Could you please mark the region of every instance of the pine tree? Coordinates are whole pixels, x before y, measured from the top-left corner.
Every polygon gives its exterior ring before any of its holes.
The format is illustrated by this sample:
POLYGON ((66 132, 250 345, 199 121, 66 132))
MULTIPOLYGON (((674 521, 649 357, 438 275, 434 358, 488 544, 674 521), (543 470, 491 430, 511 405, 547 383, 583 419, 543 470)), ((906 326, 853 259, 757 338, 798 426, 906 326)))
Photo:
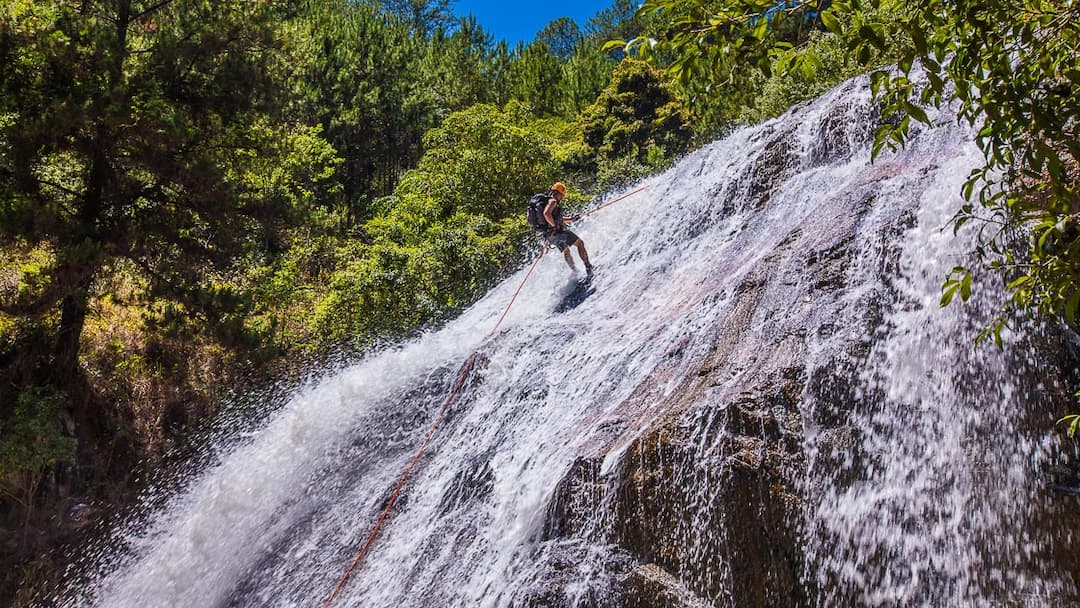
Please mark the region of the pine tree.
POLYGON ((92 429, 99 418, 89 407, 79 362, 82 333, 95 285, 122 260, 147 279, 151 296, 175 302, 179 310, 227 333, 239 331, 230 314, 243 311, 245 300, 223 280, 239 261, 283 249, 283 230, 299 218, 331 161, 319 138, 304 128, 271 120, 279 108, 285 66, 276 47, 275 25, 288 16, 271 0, 238 4, 199 0, 68 2, 57 1, 9 4, 0 28, 0 152, 0 247, 32 246, 48 253, 50 263, 38 275, 35 288, 0 295, 0 311, 27 320, 55 314, 57 321, 42 376, 31 381, 59 386, 75 398, 76 422, 92 429))

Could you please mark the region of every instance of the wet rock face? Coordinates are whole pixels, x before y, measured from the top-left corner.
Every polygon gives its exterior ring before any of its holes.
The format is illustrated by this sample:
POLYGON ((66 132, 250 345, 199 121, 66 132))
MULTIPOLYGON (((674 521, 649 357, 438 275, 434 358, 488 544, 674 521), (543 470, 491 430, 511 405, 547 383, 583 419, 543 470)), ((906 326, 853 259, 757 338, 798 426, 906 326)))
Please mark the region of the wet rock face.
MULTIPOLYGON (((618 482, 619 496, 615 511, 615 533, 618 544, 675 576, 691 593, 712 603, 746 606, 791 605, 801 604, 802 592, 799 586, 800 557, 796 547, 799 499, 786 471, 798 468, 798 454, 786 450, 778 441, 726 432, 713 447, 720 457, 701 462, 689 438, 672 429, 653 432, 632 449, 618 482)), ((771 425, 777 420, 766 418, 771 425)))
POLYGON ((724 206, 733 210, 748 205, 752 208, 759 210, 766 206, 773 194, 786 178, 793 174, 798 169, 798 159, 794 141, 795 135, 793 129, 786 129, 775 133, 765 132, 770 137, 760 154, 747 167, 739 182, 745 186, 745 190, 739 190, 735 201, 727 201, 724 206))
POLYGON ((856 151, 865 146, 872 140, 875 108, 864 104, 841 103, 831 107, 818 125, 816 138, 811 148, 810 155, 812 164, 816 166, 825 164, 849 157, 856 151))
POLYGON ((512 608, 619 608, 627 605, 627 581, 632 579, 637 569, 634 557, 616 547, 590 547, 578 540, 564 539, 543 542, 538 552, 539 565, 532 580, 525 582, 515 593, 510 603, 512 608))
MULTIPOLYGON (((1030 396, 1031 406, 1020 424, 1033 435, 1045 435, 1055 422, 1065 415, 1077 413, 1076 399, 1073 395, 1080 382, 1080 336, 1073 330, 1062 327, 1049 327, 1029 335, 1026 349, 1011 352, 1017 366, 1027 370, 1020 382, 1025 393, 1030 396), (1025 359, 1025 351, 1040 353, 1041 357, 1025 359)), ((1072 531, 1077 530, 1080 508, 1080 443, 1067 437, 1060 425, 1051 436, 1052 447, 1048 463, 1037 473, 1036 483, 1041 487, 1036 501, 1040 503, 1037 526, 1052 542, 1032 558, 1060 567, 1075 582, 1080 582, 1080 543, 1076 542, 1072 531)), ((1059 594, 1060 606, 1080 606, 1080 596, 1059 594)))
POLYGON ((646 564, 636 568, 622 581, 621 592, 621 605, 627 608, 708 608, 711 604, 688 589, 679 579, 655 564, 646 564))
MULTIPOLYGON (((804 470, 800 445, 801 421, 795 413, 804 378, 790 367, 739 393, 734 400, 698 403, 657 424, 626 448, 615 471, 601 473, 602 457, 580 457, 560 482, 549 505, 544 534, 545 543, 567 543, 579 538, 602 539, 622 556, 619 566, 593 578, 591 600, 574 599, 564 590, 582 581, 556 559, 546 569, 552 574, 535 586, 523 606, 553 608, 571 607, 684 608, 725 605, 748 606, 795 606, 807 604, 798 539, 801 504, 796 481, 804 470)), ((696 401, 718 371, 705 369, 703 375, 692 375, 698 387, 682 395, 696 401)), ((676 412, 688 404, 671 402, 666 406, 676 412)))
POLYGON ((603 503, 607 481, 600 473, 601 461, 597 458, 579 457, 558 483, 548 507, 543 532, 544 541, 582 535, 592 523, 595 513, 603 508, 603 503))
MULTIPOLYGON (((892 322, 896 315, 926 310, 930 305, 911 294, 904 272, 904 239, 912 230, 939 230, 919 225, 919 206, 882 202, 895 195, 884 184, 897 179, 909 190, 926 189, 937 158, 876 163, 825 202, 735 280, 701 297, 726 301, 726 316, 707 331, 712 340, 708 352, 674 379, 659 373, 654 383, 678 386, 662 395, 645 387, 617 408, 621 417, 607 421, 595 444, 572 465, 552 495, 543 532, 544 543, 565 544, 579 539, 621 555, 617 568, 590 573, 590 589, 604 589, 585 600, 566 591, 582 583, 566 568, 528 606, 567 607, 829 606, 870 604, 865 591, 897 570, 888 538, 862 548, 862 533, 822 526, 821 495, 840 501, 877 482, 873 475, 891 460, 889 430, 877 426, 882 419, 904 418, 903 407, 934 407, 933 399, 907 401, 867 374, 887 358, 885 343, 906 338, 892 322), (831 540, 844 556, 824 568, 831 540), (844 579, 846 569, 868 577, 866 586, 844 579)), ((783 132, 771 133, 740 188, 711 190, 721 217, 769 208, 781 182, 805 163, 813 166, 844 157, 867 142, 870 132, 850 133, 836 127, 867 108, 835 107, 826 114, 822 137, 800 162, 783 132)), ((1036 410, 1061 412, 1069 374, 1075 375, 1076 352, 1023 343, 1016 346, 1023 353, 1040 352, 1053 361, 1072 361, 1050 369, 1015 362, 1009 369, 1033 375, 1017 385, 1053 385, 1058 395, 1031 402, 1036 410)), ((1047 503, 1034 518, 1044 533, 1071 520, 1058 503, 1047 503)), ((1080 562, 1067 542, 1049 546, 1067 571, 1080 562)), ((994 379, 982 376, 954 381, 961 393, 975 393, 994 379)), ((929 577, 923 589, 897 591, 898 597, 929 598, 942 580, 929 577)), ((930 525, 903 511, 881 516, 909 528, 930 525)), ((933 460, 936 446, 908 446, 906 458, 933 460)), ((980 363, 958 354, 956 369, 980 369, 980 363)), ((942 373, 931 367, 920 385, 933 386, 942 373)), ((975 336, 976 329, 964 335, 931 336, 931 340, 965 340, 975 336)), ((938 423, 932 415, 920 420, 932 432, 938 423)), ((1048 417, 1030 425, 1043 434, 1048 417)), ((1033 554, 1030 569, 1048 562, 1033 554)), ((925 552, 932 567, 937 545, 925 552)))
POLYGON ((722 605, 753 606, 806 606, 806 590, 800 581, 802 569, 798 526, 801 505, 796 482, 802 470, 799 419, 791 413, 802 378, 777 376, 728 404, 710 404, 693 409, 650 430, 627 449, 614 473, 602 476, 600 459, 580 458, 562 480, 549 507, 545 536, 551 542, 583 537, 603 537, 626 556, 619 569, 607 572, 607 594, 596 594, 603 602, 572 603, 562 590, 574 580, 564 567, 538 587, 525 607, 601 606, 676 608, 722 605))

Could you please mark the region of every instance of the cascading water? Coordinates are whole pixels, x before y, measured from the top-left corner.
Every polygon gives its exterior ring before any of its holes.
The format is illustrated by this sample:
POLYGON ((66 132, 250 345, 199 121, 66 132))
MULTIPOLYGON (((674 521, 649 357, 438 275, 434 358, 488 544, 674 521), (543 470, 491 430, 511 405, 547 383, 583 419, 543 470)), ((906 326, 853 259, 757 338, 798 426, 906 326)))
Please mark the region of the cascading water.
POLYGON ((441 330, 373 355, 299 393, 254 436, 234 439, 218 463, 200 472, 144 525, 120 532, 124 548, 93 556, 91 583, 68 591, 60 605, 110 607, 319 606, 364 539, 470 353, 479 348, 479 360, 369 553, 333 605, 380 607, 476 606, 1045 605, 1075 592, 1069 570, 1051 559, 1059 546, 1045 535, 1062 515, 1035 482, 1053 450, 1041 439, 1060 406, 1068 369, 1031 352, 1037 343, 1062 346, 1036 329, 1007 336, 1012 349, 971 348, 972 335, 995 305, 979 301, 938 310, 939 284, 946 270, 962 259, 963 246, 941 229, 959 205, 960 184, 982 156, 948 114, 914 135, 906 149, 870 164, 868 146, 875 118, 865 79, 856 79, 794 112, 705 147, 654 179, 648 193, 597 214, 579 229, 598 265, 594 294, 572 310, 552 314, 569 284, 559 255, 543 260, 497 335, 483 340, 524 275, 516 274, 441 330))

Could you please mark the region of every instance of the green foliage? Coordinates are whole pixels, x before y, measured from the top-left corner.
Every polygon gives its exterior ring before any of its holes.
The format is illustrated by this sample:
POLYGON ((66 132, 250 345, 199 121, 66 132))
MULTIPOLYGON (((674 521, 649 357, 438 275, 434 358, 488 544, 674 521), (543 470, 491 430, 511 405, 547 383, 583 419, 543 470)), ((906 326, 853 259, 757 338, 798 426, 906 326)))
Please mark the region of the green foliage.
MULTIPOLYGON (((328 193, 319 197, 323 206, 343 204, 357 221, 370 218, 372 199, 390 192, 401 173, 415 164, 420 155, 422 134, 435 123, 437 110, 421 74, 427 51, 425 41, 413 33, 412 27, 426 27, 380 13, 374 6, 338 0, 318 3, 297 19, 290 37, 289 54, 298 59, 297 76, 293 81, 291 113, 307 124, 320 124, 325 137, 344 161, 337 179, 343 202, 328 193)), ((399 8, 410 12, 410 19, 421 18, 411 11, 427 11, 423 3, 403 2, 399 8)))
MULTIPOLYGON (((714 2, 710 0, 646 0, 637 11, 637 19, 647 24, 645 32, 627 42, 612 39, 605 48, 619 49, 667 68, 678 86, 680 96, 687 100, 699 132, 709 135, 721 133, 754 107, 762 79, 771 76, 774 55, 805 41, 813 29, 816 2, 785 3, 779 6, 773 0, 735 0, 728 2, 714 2)), ((812 59, 802 64, 810 79, 817 62, 812 59)))
MULTIPOLYGON (((553 169, 548 148, 551 138, 530 128, 531 116, 521 104, 511 103, 503 110, 487 105, 478 105, 450 116, 440 127, 429 132, 424 138, 426 152, 418 167, 404 178, 395 195, 407 197, 423 193, 451 202, 470 213, 482 213, 494 219, 499 219, 519 210, 520 197, 533 192, 551 178, 553 169)), ((394 205, 395 210, 405 201, 399 200, 394 205)))
MULTIPOLYGON (((962 192, 969 201, 958 212, 953 223, 956 231, 970 222, 979 225, 976 253, 981 262, 1001 275, 1011 296, 1010 307, 1023 311, 1060 315, 1074 323, 1080 295, 1080 239, 1077 185, 1080 163, 1080 92, 1080 8, 1074 4, 1039 0, 960 2, 953 0, 922 0, 912 3, 883 0, 833 2, 819 12, 814 3, 789 3, 779 6, 767 0, 727 0, 723 2, 647 0, 641 10, 663 14, 669 26, 656 45, 642 36, 627 45, 650 57, 670 61, 671 70, 692 89, 701 90, 723 83, 750 65, 767 76, 775 71, 813 79, 824 64, 813 46, 784 38, 783 24, 815 18, 844 45, 847 60, 867 68, 894 61, 898 71, 878 70, 871 75, 872 90, 883 105, 883 115, 896 117, 883 123, 876 133, 874 154, 905 143, 913 121, 929 122, 925 107, 956 101, 961 118, 975 127, 987 163, 972 173, 962 192), (1018 233, 1030 234, 1027 247, 1016 247, 1018 233)), ((1005 321, 1000 317, 984 335, 999 335, 1005 321)), ((950 277, 944 289, 960 288, 950 277)))
POLYGON ((398 335, 434 320, 477 297, 490 282, 517 263, 517 248, 524 230, 521 207, 531 194, 548 186, 556 175, 551 122, 536 123, 520 103, 511 103, 503 110, 483 103, 450 115, 443 124, 424 137, 426 151, 417 168, 406 173, 392 196, 381 202, 383 210, 364 226, 369 243, 351 248, 346 266, 332 275, 328 296, 317 306, 317 333, 333 343, 345 343, 360 347, 382 337, 398 335))
POLYGON ((222 278, 241 260, 281 249, 286 229, 304 217, 314 198, 328 193, 324 186, 335 161, 314 130, 270 118, 280 109, 281 60, 273 36, 281 14, 275 2, 263 1, 241 5, 184 0, 145 6, 126 0, 102 7, 45 1, 0 22, 3 63, 17 67, 0 73, 0 114, 7 116, 0 137, 0 247, 22 242, 51 250, 55 259, 40 290, 0 302, 0 309, 15 316, 36 317, 58 308, 63 309, 55 352, 61 373, 74 373, 91 288, 116 259, 130 260, 152 283, 151 296, 171 299, 224 329, 231 313, 243 314, 243 301, 222 278))
POLYGON ((659 71, 642 61, 626 59, 616 68, 611 81, 594 103, 583 111, 580 118, 585 143, 596 158, 602 162, 630 157, 642 163, 654 147, 669 155, 677 155, 687 148, 691 135, 686 113, 659 71))
POLYGON ((65 434, 60 418, 68 396, 48 388, 34 387, 20 392, 15 401, 14 407, 5 418, 0 419, 0 486, 6 495, 20 503, 28 512, 32 507, 32 501, 40 482, 41 475, 49 468, 59 463, 72 463, 75 457, 76 441, 65 434))
MULTIPOLYGON (((816 98, 840 82, 864 72, 867 67, 853 57, 844 39, 827 31, 815 30, 810 32, 803 42, 776 56, 773 61, 774 70, 758 84, 752 85, 755 92, 752 102, 745 106, 738 118, 739 122, 754 123, 780 115, 797 103, 816 98)), ((875 66, 883 61, 881 53, 876 53, 868 60, 875 66)), ((888 7, 872 12, 886 18, 890 14, 888 7)), ((849 15, 839 15, 836 19, 849 20, 849 15)))
POLYGON ((942 295, 939 303, 941 307, 945 307, 949 305, 955 296, 959 294, 962 301, 967 301, 971 295, 973 276, 971 272, 967 269, 962 267, 954 267, 943 284, 942 289, 942 295))
POLYGON ((805 39, 810 30, 805 24, 813 23, 818 13, 818 2, 788 2, 779 4, 772 0, 646 0, 638 10, 639 17, 655 16, 658 26, 649 34, 626 42, 626 52, 636 53, 645 58, 670 62, 670 68, 682 85, 696 91, 706 91, 710 86, 733 80, 749 68, 759 70, 769 76, 773 67, 771 58, 805 39))
POLYGON ((512 67, 511 72, 514 98, 528 105, 532 111, 539 115, 556 115, 560 106, 560 99, 564 93, 561 89, 562 77, 562 65, 546 42, 538 41, 525 46, 512 67))
POLYGON ((449 113, 463 109, 478 103, 490 103, 496 100, 505 84, 497 81, 505 76, 508 69, 505 45, 499 46, 494 45, 492 36, 483 29, 472 16, 460 20, 451 34, 438 30, 428 45, 422 72, 424 85, 430 90, 439 118, 445 118, 449 113))

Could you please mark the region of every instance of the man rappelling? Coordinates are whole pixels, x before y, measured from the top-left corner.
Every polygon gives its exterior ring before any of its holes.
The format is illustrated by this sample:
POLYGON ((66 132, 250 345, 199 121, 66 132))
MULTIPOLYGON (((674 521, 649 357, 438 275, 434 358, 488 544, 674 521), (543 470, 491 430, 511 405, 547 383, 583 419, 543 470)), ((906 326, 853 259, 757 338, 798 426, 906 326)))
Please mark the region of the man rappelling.
POLYGON ((535 195, 530 199, 528 206, 528 221, 539 237, 557 248, 562 252, 567 263, 573 272, 577 272, 570 250, 571 245, 576 247, 588 277, 592 276, 593 268, 582 240, 574 233, 566 228, 567 224, 576 220, 579 216, 564 217, 561 203, 566 194, 567 188, 562 182, 556 182, 548 192, 535 195))

